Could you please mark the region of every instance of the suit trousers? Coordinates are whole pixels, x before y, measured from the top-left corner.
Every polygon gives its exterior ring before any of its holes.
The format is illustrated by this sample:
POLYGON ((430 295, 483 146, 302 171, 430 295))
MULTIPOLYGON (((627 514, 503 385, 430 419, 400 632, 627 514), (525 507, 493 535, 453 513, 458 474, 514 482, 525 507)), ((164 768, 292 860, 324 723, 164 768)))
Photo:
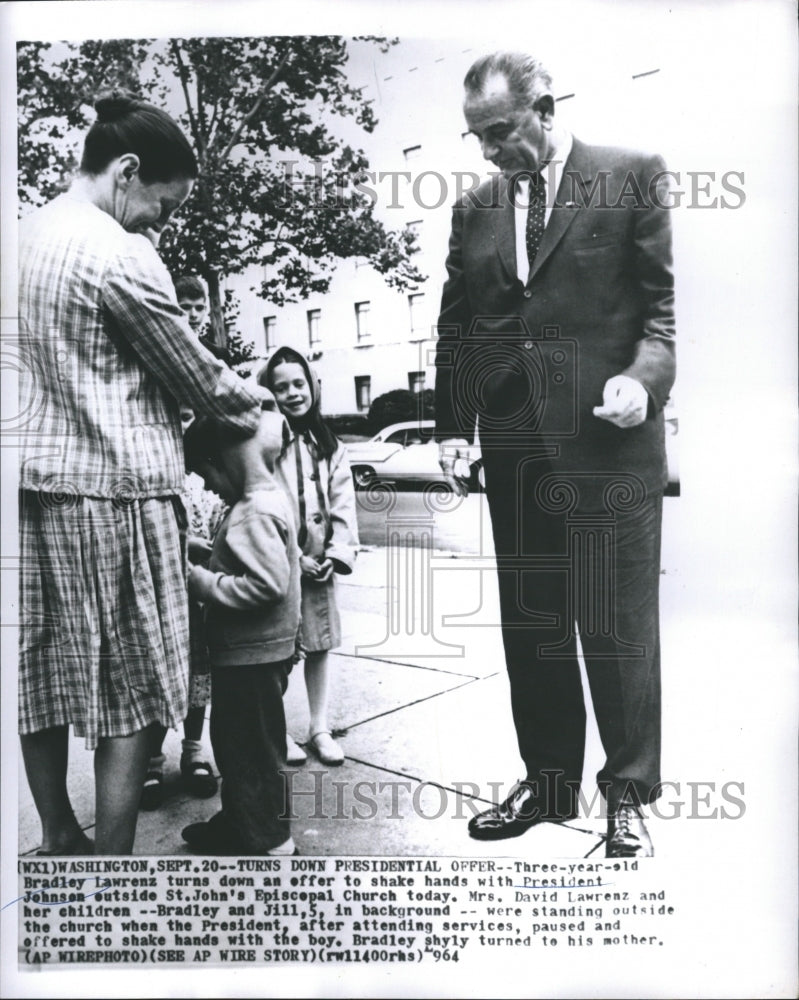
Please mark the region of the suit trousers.
POLYGON ((223 829, 225 840, 244 854, 263 854, 285 842, 291 835, 287 814, 285 781, 286 727, 283 700, 292 660, 270 663, 212 667, 212 686, 210 735, 215 758, 222 780, 221 796, 222 810, 212 821, 223 829))
POLYGON ((576 815, 584 761, 586 710, 578 659, 578 635, 606 761, 596 780, 612 812, 621 800, 645 803, 658 797, 660 777, 660 704, 659 589, 662 492, 648 495, 634 477, 560 473, 543 446, 484 448, 486 483, 497 561, 503 639, 510 684, 513 717, 527 780, 536 790, 542 815, 556 819, 576 815), (592 498, 586 507, 581 502, 580 491, 592 498), (608 498, 603 506, 594 502, 597 495, 608 498), (597 489, 603 476, 608 489, 597 489))

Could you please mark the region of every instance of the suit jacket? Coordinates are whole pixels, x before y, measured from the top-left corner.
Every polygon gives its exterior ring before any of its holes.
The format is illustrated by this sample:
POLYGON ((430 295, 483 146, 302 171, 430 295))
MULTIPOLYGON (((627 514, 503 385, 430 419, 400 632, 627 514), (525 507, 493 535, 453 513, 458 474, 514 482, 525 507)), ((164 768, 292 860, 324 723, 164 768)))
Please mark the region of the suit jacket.
POLYGON ((436 389, 437 438, 473 437, 477 418, 482 449, 537 445, 546 449, 557 472, 601 475, 624 473, 639 477, 647 491, 661 489, 667 480, 662 410, 675 377, 671 221, 667 208, 663 159, 619 148, 587 146, 575 139, 540 247, 526 284, 516 274, 514 212, 508 180, 496 175, 455 205, 438 330, 436 389), (604 382, 613 375, 626 374, 643 383, 650 397, 648 417, 638 428, 621 429, 594 416, 591 409, 602 402, 604 382))

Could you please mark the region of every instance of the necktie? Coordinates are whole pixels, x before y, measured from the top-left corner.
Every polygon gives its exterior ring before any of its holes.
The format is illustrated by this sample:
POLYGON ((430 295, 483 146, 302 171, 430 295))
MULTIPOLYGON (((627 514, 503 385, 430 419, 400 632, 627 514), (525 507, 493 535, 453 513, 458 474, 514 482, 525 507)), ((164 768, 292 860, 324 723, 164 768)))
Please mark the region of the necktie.
POLYGON ((526 245, 529 265, 531 269, 536 256, 543 236, 545 225, 546 195, 546 189, 544 181, 540 173, 530 174, 529 203, 526 226, 526 245))

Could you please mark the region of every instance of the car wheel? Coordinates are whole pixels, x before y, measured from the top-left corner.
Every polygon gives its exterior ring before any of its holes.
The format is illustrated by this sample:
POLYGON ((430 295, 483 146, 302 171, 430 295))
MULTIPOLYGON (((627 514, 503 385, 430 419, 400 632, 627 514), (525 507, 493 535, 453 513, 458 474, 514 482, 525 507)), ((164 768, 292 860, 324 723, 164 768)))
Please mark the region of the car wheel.
POLYGON ((366 466, 355 466, 352 470, 353 479, 356 487, 362 489, 366 488, 375 481, 376 477, 375 471, 372 467, 366 466))

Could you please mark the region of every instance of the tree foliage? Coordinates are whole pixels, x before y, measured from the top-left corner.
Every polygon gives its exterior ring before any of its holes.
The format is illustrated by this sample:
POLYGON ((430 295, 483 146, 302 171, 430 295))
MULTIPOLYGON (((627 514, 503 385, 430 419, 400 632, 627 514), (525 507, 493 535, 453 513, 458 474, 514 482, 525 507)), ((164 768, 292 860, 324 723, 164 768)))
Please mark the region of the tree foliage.
POLYGON ((373 434, 394 423, 434 418, 434 391, 429 389, 416 393, 403 389, 396 389, 383 394, 375 398, 370 407, 368 417, 369 430, 373 434))
MULTIPOLYGON (((275 36, 271 37, 93 41, 79 43, 19 43, 18 52, 20 199, 36 205, 54 197, 76 165, 83 133, 94 118, 92 106, 98 94, 115 86, 130 90, 169 110, 190 137, 200 164, 200 177, 190 198, 162 239, 159 249, 173 275, 196 272, 208 284, 212 326, 220 344, 225 342, 220 279, 257 264, 263 276, 257 293, 278 306, 327 291, 338 259, 358 256, 372 265, 393 288, 406 289, 425 280, 410 260, 417 247, 411 230, 390 230, 374 217, 374 199, 358 186, 367 183, 367 157, 338 134, 345 119, 370 133, 377 124, 371 105, 347 79, 348 41, 333 36, 275 36)), ((370 38, 384 49, 393 42, 370 38)))

